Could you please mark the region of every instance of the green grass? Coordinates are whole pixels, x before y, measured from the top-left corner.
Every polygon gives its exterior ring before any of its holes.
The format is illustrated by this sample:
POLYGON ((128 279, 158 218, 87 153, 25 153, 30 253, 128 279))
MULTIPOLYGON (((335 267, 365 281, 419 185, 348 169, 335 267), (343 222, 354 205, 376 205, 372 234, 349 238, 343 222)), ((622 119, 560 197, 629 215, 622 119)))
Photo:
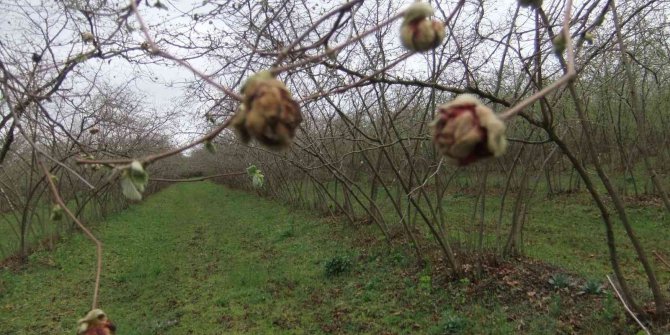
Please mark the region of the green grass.
MULTIPOLYGON (((578 273, 585 277, 605 280, 604 275, 612 273, 606 246, 605 229, 597 209, 589 201, 588 197, 572 196, 555 199, 548 204, 538 206, 531 211, 532 216, 526 230, 525 251, 530 257, 545 260, 578 273)), ((632 225, 647 254, 650 261, 655 268, 661 285, 666 288, 670 283, 670 271, 652 255, 652 251, 660 252, 666 257, 670 256, 670 218, 662 206, 641 206, 628 206, 627 212, 632 225)), ((637 260, 631 244, 616 216, 612 212, 616 243, 624 273, 639 288, 646 288, 646 282, 642 268, 637 260)))
MULTIPOLYGON (((308 334, 333 333, 366 334, 404 334, 415 333, 438 334, 517 334, 520 328, 529 334, 545 334, 547 329, 562 330, 559 318, 573 312, 565 308, 539 307, 532 301, 523 298, 511 303, 492 293, 478 291, 470 281, 455 283, 439 281, 429 268, 420 271, 405 253, 375 241, 373 226, 355 228, 305 212, 299 212, 241 191, 230 190, 211 183, 193 183, 175 185, 96 226, 96 232, 105 245, 100 304, 120 329, 119 334, 308 334), (346 271, 327 277, 326 268, 335 259, 351 261, 346 271)), ((0 269, 0 334, 54 334, 73 333, 76 320, 90 308, 94 275, 94 246, 79 233, 60 243, 55 251, 34 253, 23 269, 0 269)), ((582 327, 592 333, 611 333, 621 328, 621 311, 617 307, 606 310, 596 301, 581 299, 591 318, 582 327)))
MULTIPOLYGON (((527 219, 523 231, 523 253, 531 258, 544 261, 575 273, 585 278, 592 278, 606 281, 605 276, 612 273, 606 241, 604 225, 599 212, 589 194, 584 191, 546 197, 546 186, 541 181, 540 185, 530 200, 527 209, 527 219)), ((652 255, 653 250, 670 260, 670 217, 659 200, 652 202, 637 202, 632 198, 626 198, 626 211, 634 230, 657 274, 658 280, 662 287, 670 286, 670 271, 652 255)), ((461 246, 466 252, 476 249, 479 229, 478 218, 474 224, 472 218, 477 195, 471 188, 475 182, 463 177, 457 179, 447 192, 442 204, 444 219, 452 244, 461 246)), ((510 193, 506 199, 502 225, 498 228, 498 219, 502 190, 492 187, 486 196, 486 203, 484 247, 491 249, 501 248, 505 243, 510 227, 516 194, 510 193)), ((638 293, 648 298, 647 281, 642 267, 639 263, 630 242, 614 210, 610 209, 619 256, 624 273, 638 293)), ((389 224, 397 224, 398 218, 387 195, 380 187, 377 204, 389 224)), ((504 185, 504 181, 498 176, 493 176, 489 178, 489 185, 504 185)), ((416 223, 426 237, 430 233, 420 218, 416 218, 416 223)), ((353 206, 359 218, 368 216, 355 202, 353 206)), ((341 202, 342 189, 337 194, 341 202)), ((368 190, 369 186, 363 184, 362 189, 368 190)), ((424 206, 425 213, 429 213, 428 208, 424 206)), ((336 193, 331 183, 331 192, 336 193)), ((406 202, 401 207, 406 209, 406 202)))
MULTIPOLYGON (((37 206, 31 205, 32 207, 28 214, 27 222, 28 222, 25 238, 25 242, 28 253, 32 250, 41 248, 40 243, 44 243, 48 239, 54 240, 63 234, 67 234, 70 229, 74 227, 72 221, 65 215, 61 221, 54 221, 50 220, 52 205, 50 201, 45 202, 41 201, 37 206)), ((22 214, 23 207, 13 212, 0 213, 0 260, 20 254, 20 237, 22 214)), ((98 220, 102 218, 103 210, 93 201, 89 201, 79 215, 79 220, 87 221, 98 220)), ((108 208, 105 211, 118 211, 123 209, 126 203, 124 198, 112 203, 107 203, 108 208)), ((68 206, 73 212, 77 212, 77 204, 72 200, 68 206)))
MULTIPOLYGON (((606 275, 612 273, 606 242, 605 229, 599 212, 587 194, 579 193, 546 198, 542 195, 537 195, 532 199, 527 212, 528 218, 523 231, 523 253, 530 258, 544 261, 578 274, 583 277, 604 280, 606 275)), ((670 283, 670 271, 651 254, 655 251, 670 258, 670 217, 661 205, 629 204, 627 208, 628 217, 656 272, 662 286, 667 287, 670 283)), ((474 246, 479 229, 478 224, 470 224, 476 196, 449 196, 445 201, 444 208, 447 220, 453 226, 453 239, 474 246)), ((618 252, 624 272, 634 286, 642 292, 646 289, 646 279, 629 240, 614 211, 611 212, 618 252)), ((511 211, 514 205, 515 195, 508 196, 500 238, 495 234, 500 202, 498 194, 487 196, 486 206, 487 210, 485 222, 485 246, 495 247, 497 238, 504 244, 510 227, 511 211)))
MULTIPOLYGON (((0 260, 18 253, 20 249, 20 231, 21 211, 13 213, 0 213, 0 249, 0 260)), ((50 207, 46 206, 41 206, 37 208, 29 219, 29 223, 27 227, 26 238, 26 246, 31 247, 36 245, 45 238, 49 237, 53 234, 63 230, 62 224, 53 222, 49 220, 50 212, 50 207)))

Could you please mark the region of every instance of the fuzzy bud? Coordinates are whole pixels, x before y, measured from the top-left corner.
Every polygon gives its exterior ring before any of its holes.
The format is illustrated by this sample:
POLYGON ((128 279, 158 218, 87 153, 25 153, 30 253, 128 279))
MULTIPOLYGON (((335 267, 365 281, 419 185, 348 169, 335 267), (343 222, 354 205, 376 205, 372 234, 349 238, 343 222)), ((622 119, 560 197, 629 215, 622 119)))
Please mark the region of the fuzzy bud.
POLYGON ((62 207, 58 204, 54 204, 52 207, 50 218, 53 221, 61 221, 63 218, 63 211, 62 207))
POLYGON ((461 165, 466 165, 479 159, 492 156, 499 157, 505 152, 507 145, 505 134, 505 125, 491 109, 481 103, 478 99, 471 95, 464 94, 459 96, 451 102, 438 106, 437 116, 431 125, 433 141, 439 151, 444 155, 454 159, 461 165))
POLYGON ((93 42, 95 39, 94 35, 90 32, 83 32, 81 33, 81 37, 83 41, 83 42, 88 43, 93 42))
POLYGON ((594 37, 592 33, 588 32, 584 32, 582 36, 583 40, 592 45, 594 41, 594 37))
POLYGON ((433 16, 433 9, 429 4, 421 2, 416 2, 406 10, 400 33, 402 45, 409 50, 422 52, 433 49, 440 45, 446 36, 445 27, 444 23, 438 20, 432 20, 427 17, 433 16))
POLYGON ((562 54, 565 50, 567 46, 566 40, 563 32, 561 32, 554 37, 552 41, 553 47, 554 52, 557 54, 562 54))
POLYGON ((237 131, 242 141, 247 142, 252 138, 272 149, 284 149, 291 145, 296 129, 302 121, 298 103, 292 99, 291 94, 283 83, 275 78, 267 71, 263 71, 249 78, 242 88, 243 102, 231 123, 237 131))

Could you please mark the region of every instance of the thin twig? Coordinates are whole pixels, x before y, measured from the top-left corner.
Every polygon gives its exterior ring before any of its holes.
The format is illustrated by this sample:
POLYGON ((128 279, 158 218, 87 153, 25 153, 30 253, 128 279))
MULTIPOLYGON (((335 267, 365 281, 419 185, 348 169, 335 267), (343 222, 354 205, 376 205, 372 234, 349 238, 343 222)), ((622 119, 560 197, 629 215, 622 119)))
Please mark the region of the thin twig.
POLYGON ((572 80, 576 76, 576 72, 574 62, 574 50, 572 44, 572 40, 569 28, 570 28, 570 21, 572 4, 572 0, 568 0, 565 6, 564 18, 561 33, 564 36, 567 49, 567 69, 565 74, 555 82, 532 95, 499 115, 502 120, 508 120, 515 116, 526 108, 549 93, 572 80))
POLYGON ((327 92, 320 92, 307 97, 301 100, 301 104, 302 103, 322 97, 328 95, 344 92, 350 89, 358 86, 382 73, 389 69, 394 67, 401 62, 405 60, 415 54, 417 52, 411 51, 401 56, 393 62, 369 75, 362 78, 356 82, 327 92))
POLYGON ((651 335, 650 331, 646 328, 646 327, 637 317, 628 306, 625 301, 622 297, 617 288, 615 284, 608 274, 606 277, 612 286, 613 289, 619 299, 622 303, 625 309, 629 314, 638 324, 647 335, 651 335))
POLYGON ((10 110, 13 115, 16 121, 16 128, 22 136, 28 143, 31 147, 43 156, 49 160, 64 168, 67 171, 72 174, 84 183, 88 187, 93 190, 96 188, 82 176, 73 169, 66 164, 58 160, 50 155, 44 150, 37 145, 24 130, 16 114, 11 108, 10 110))
POLYGON ((282 50, 274 64, 276 66, 281 63, 282 60, 301 42, 313 31, 321 24, 331 17, 338 13, 341 15, 347 11, 351 11, 352 8, 356 5, 363 2, 362 0, 355 0, 346 3, 328 13, 324 15, 314 23, 307 29, 286 48, 283 51, 282 50))
POLYGON ((197 145, 213 139, 231 124, 233 117, 229 117, 226 121, 210 132, 204 135, 192 142, 180 147, 167 151, 152 155, 149 155, 142 158, 134 159, 120 159, 98 160, 91 160, 77 159, 76 164, 102 164, 115 165, 128 164, 135 160, 136 160, 144 164, 150 164, 158 160, 180 153, 197 145))
POLYGON ((38 163, 42 169, 46 180, 48 184, 54 200, 66 213, 85 234, 95 244, 96 248, 97 263, 96 268, 96 275, 91 309, 97 308, 102 268, 102 243, 92 234, 90 230, 86 228, 69 209, 63 200, 53 180, 51 175, 41 159, 37 159, 38 163))
POLYGON ((661 255, 661 254, 656 251, 652 251, 652 252, 659 261, 665 265, 669 270, 670 268, 670 263, 664 259, 661 255))
POLYGON ((404 11, 402 11, 384 21, 372 28, 349 40, 344 43, 325 52, 305 59, 301 61, 294 63, 278 68, 274 68, 271 70, 274 75, 301 67, 306 65, 317 61, 330 55, 337 54, 341 50, 350 45, 375 32, 376 32, 385 26, 404 16, 404 11))
POLYGON ((150 53, 173 61, 186 68, 199 78, 205 81, 230 97, 238 101, 242 101, 242 97, 228 88, 216 82, 208 76, 195 68, 189 63, 176 57, 169 53, 160 49, 153 39, 151 37, 148 29, 142 17, 139 13, 135 1, 130 1, 132 9, 135 14, 137 20, 148 44, 150 53))
POLYGON ((412 190, 407 194, 408 197, 412 195, 411 194, 420 189, 424 187, 431 178, 437 174, 440 170, 443 162, 445 158, 443 156, 439 161, 436 169, 432 174, 425 178, 424 182, 423 183, 412 190))

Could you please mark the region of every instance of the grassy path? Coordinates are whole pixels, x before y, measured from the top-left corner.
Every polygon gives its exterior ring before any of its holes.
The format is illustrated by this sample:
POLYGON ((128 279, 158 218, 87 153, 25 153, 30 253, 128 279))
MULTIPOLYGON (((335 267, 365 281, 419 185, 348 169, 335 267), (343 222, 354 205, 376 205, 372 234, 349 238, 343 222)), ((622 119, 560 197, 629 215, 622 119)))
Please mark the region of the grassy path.
MULTIPOLYGON (((324 274, 324 263, 335 256, 354 257, 354 252, 338 225, 328 225, 304 213, 291 214, 289 209, 244 193, 225 189, 210 183, 177 185, 114 217, 99 227, 98 234, 105 244, 105 258, 100 304, 120 328, 120 334, 208 334, 241 333, 258 334, 340 332, 378 332, 389 328, 402 329, 422 322, 420 314, 403 312, 402 300, 375 290, 375 275, 360 277, 351 283, 343 277, 328 279, 324 274), (361 293, 361 285, 367 285, 366 293, 374 294, 374 299, 384 299, 362 307, 353 304, 372 298, 361 293), (403 315, 411 320, 403 321, 403 315)), ((27 268, 20 271, 0 270, 0 334, 55 334, 72 333, 76 319, 86 311, 90 303, 93 274, 94 248, 80 235, 63 242, 54 253, 39 252, 33 255, 27 268)), ((374 272, 375 264, 365 264, 374 272)))
MULTIPOLYGON (((517 282, 510 274, 502 277, 507 284, 479 288, 466 280, 455 283, 441 282, 432 276, 429 268, 418 273, 404 253, 371 246, 367 229, 356 229, 315 217, 306 212, 294 212, 278 204, 210 183, 192 183, 173 186, 97 226, 97 234, 105 244, 105 250, 100 305, 118 326, 120 335, 179 334, 310 334, 333 333, 366 334, 514 334, 521 330, 527 334, 555 333, 560 329, 608 334, 621 321, 619 312, 584 305, 592 315, 581 314, 578 327, 570 323, 574 313, 565 306, 589 302, 566 293, 562 297, 549 291, 530 296, 522 288, 524 273, 517 282), (325 275, 326 264, 334 258, 351 262, 350 272, 330 278, 325 275), (517 294, 512 304, 498 292, 517 294)), ((52 252, 36 252, 25 269, 0 269, 0 335, 73 334, 76 320, 90 308, 94 270, 94 248, 83 236, 76 234, 52 252)))

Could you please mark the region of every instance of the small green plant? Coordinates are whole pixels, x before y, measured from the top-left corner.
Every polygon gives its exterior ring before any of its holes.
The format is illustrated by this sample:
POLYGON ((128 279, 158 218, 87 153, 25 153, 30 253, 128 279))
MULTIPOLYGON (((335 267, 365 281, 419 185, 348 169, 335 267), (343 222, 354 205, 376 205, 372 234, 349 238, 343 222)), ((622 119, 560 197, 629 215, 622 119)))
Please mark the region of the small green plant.
POLYGON ((374 277, 367 282, 364 287, 366 291, 372 291, 376 290, 380 287, 381 283, 380 279, 376 277, 374 277))
POLYGON ((557 273, 552 276, 548 281, 549 284, 555 289, 560 289, 565 288, 570 286, 570 280, 568 276, 562 273, 557 273))
POLYGON ((468 325, 468 320, 455 312, 451 310, 448 310, 444 312, 440 321, 436 326, 431 329, 431 334, 440 335, 460 334, 464 333, 468 325))
POLYGON ((470 279, 466 278, 463 278, 459 279, 458 283, 462 286, 466 286, 466 287, 470 285, 471 283, 470 279))
POLYGON ((289 228, 282 231, 279 235, 279 240, 282 240, 296 236, 295 235, 295 233, 293 227, 289 227, 289 228))
POLYGON ((607 292, 605 292, 605 299, 603 303, 603 306, 602 315, 604 319, 610 322, 614 321, 617 317, 617 314, 616 303, 611 293, 607 292))
POLYGON ((419 289, 423 291, 431 291, 432 289, 432 280, 430 275, 424 275, 419 278, 419 289))
POLYGON ((336 256, 328 260, 325 264, 325 275, 329 278, 341 275, 346 273, 350 271, 352 266, 352 263, 349 257, 345 256, 336 256))
POLYGON ((553 294, 549 303, 549 314, 552 318, 557 319, 562 313, 562 300, 560 295, 558 294, 553 294))
POLYGON ((294 220, 292 217, 288 222, 288 227, 280 232, 278 239, 280 241, 288 238, 295 237, 295 233, 294 220))
POLYGON ((390 258, 395 265, 398 265, 403 264, 406 262, 406 258, 405 254, 401 251, 395 251, 390 257, 390 258))
POLYGON ((600 295, 600 294, 604 293, 604 289, 600 281, 592 279, 590 279, 583 285, 579 293, 582 294, 600 295))

